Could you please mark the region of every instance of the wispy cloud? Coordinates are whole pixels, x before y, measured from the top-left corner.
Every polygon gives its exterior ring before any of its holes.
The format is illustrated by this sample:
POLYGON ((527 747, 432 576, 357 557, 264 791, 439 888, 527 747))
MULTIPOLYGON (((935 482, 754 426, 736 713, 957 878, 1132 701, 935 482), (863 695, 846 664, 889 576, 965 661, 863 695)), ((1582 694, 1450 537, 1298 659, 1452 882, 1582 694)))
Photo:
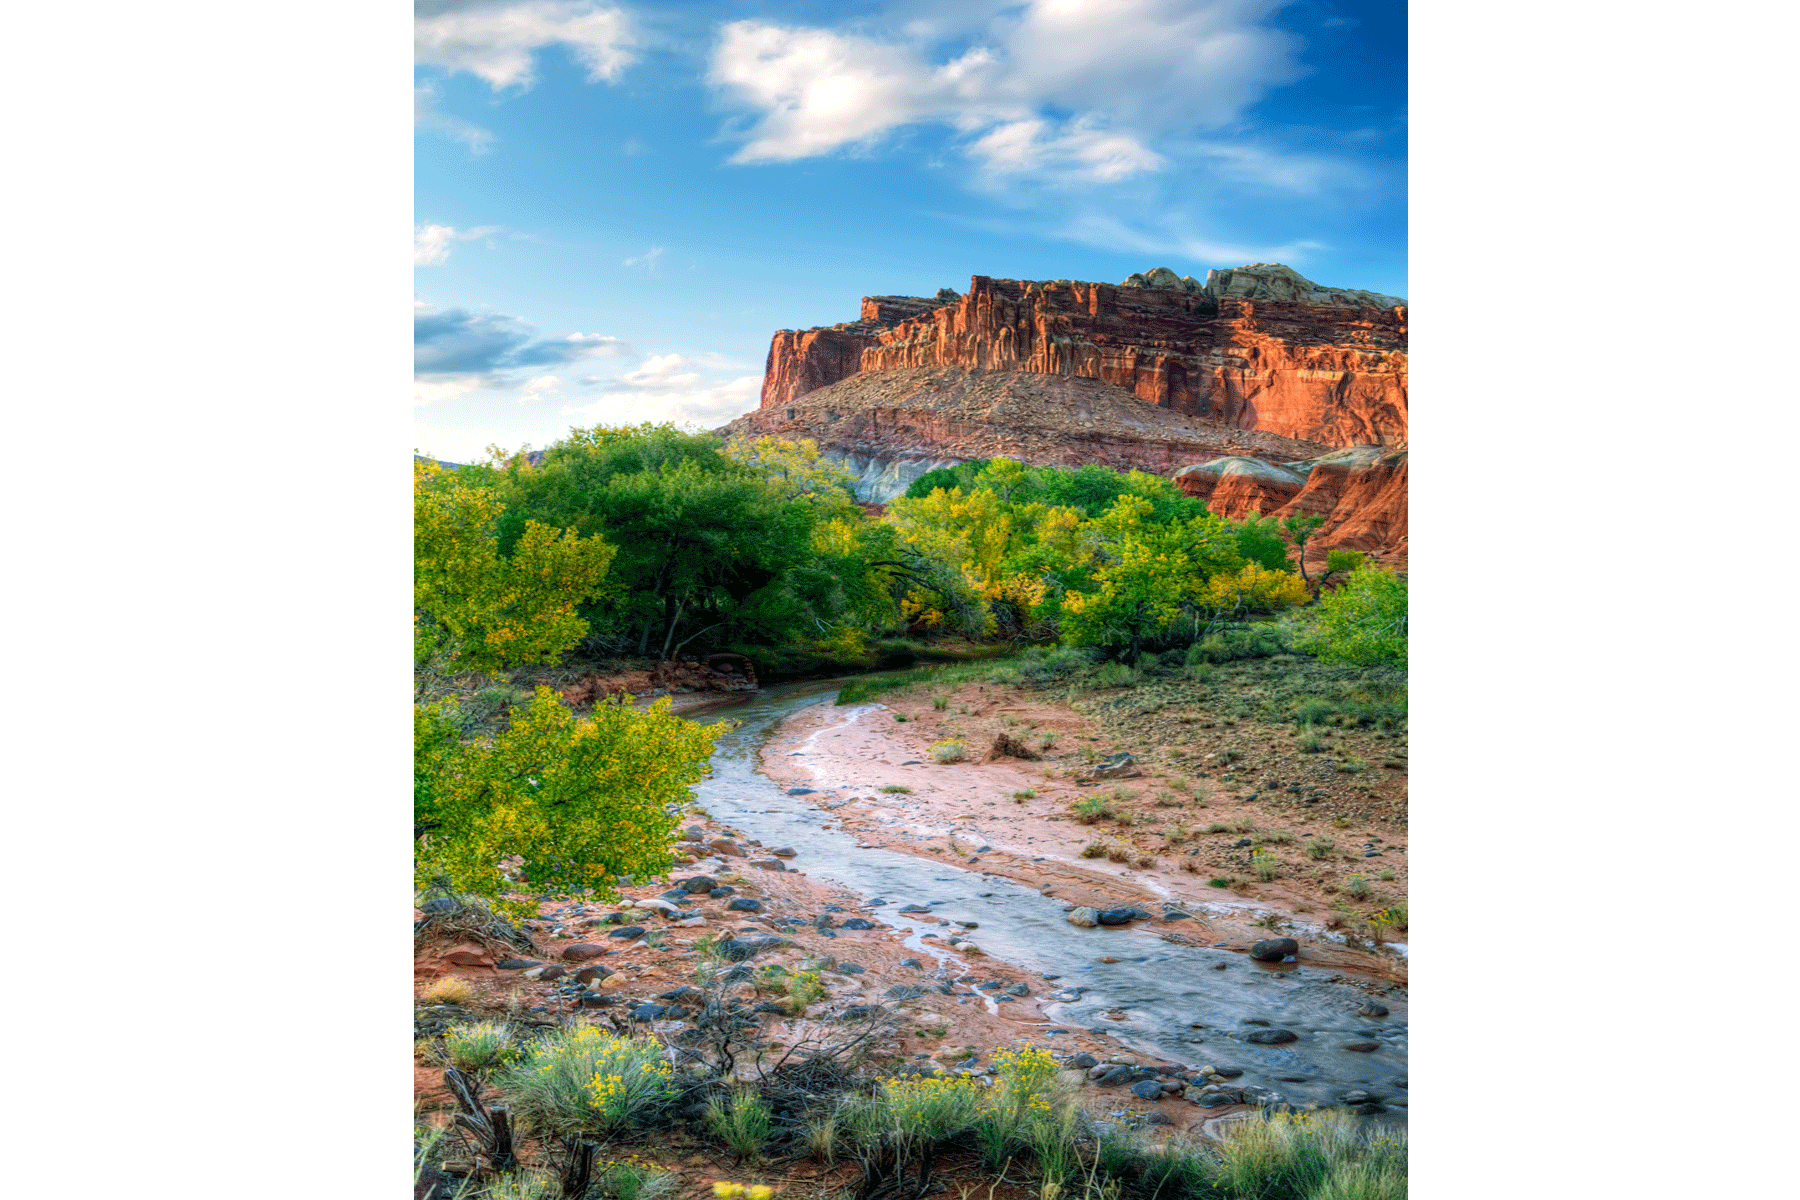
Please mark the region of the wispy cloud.
POLYGON ((483 226, 460 231, 451 226, 432 224, 426 224, 415 227, 415 265, 435 265, 447 260, 454 242, 471 240, 487 236, 500 231, 500 226, 483 226))
POLYGON ((722 27, 708 76, 748 117, 734 163, 781 162, 844 150, 869 152, 884 138, 909 125, 937 125, 950 130, 954 144, 991 179, 1028 176, 1053 185, 1109 184, 1167 169, 1170 161, 1158 145, 1166 139, 1226 128, 1272 88, 1301 77, 1296 38, 1264 24, 1284 0, 1033 0, 1023 5, 986 5, 979 22, 951 53, 938 50, 947 30, 922 21, 889 38, 745 20, 722 27))
POLYGON ((414 120, 417 128, 433 130, 465 144, 473 154, 487 153, 495 139, 492 132, 439 111, 435 106, 436 90, 428 84, 414 88, 414 120))
POLYGON ((628 267, 643 266, 652 274, 656 274, 660 260, 665 252, 665 248, 661 246, 652 246, 642 254, 624 259, 621 265, 628 267))
POLYGON ((762 380, 760 373, 726 376, 726 371, 743 367, 715 354, 693 356, 671 353, 648 356, 626 373, 614 377, 588 376, 579 381, 585 386, 598 389, 602 395, 584 405, 563 407, 561 414, 601 423, 634 423, 646 420, 675 422, 713 428, 752 409, 758 404, 762 380))
POLYGON ((476 75, 497 91, 512 87, 527 89, 534 83, 534 53, 557 42, 568 46, 585 66, 591 82, 616 82, 636 56, 630 52, 635 40, 631 21, 620 8, 567 0, 528 0, 524 3, 508 3, 503 0, 420 0, 415 9, 415 58, 418 63, 476 75))

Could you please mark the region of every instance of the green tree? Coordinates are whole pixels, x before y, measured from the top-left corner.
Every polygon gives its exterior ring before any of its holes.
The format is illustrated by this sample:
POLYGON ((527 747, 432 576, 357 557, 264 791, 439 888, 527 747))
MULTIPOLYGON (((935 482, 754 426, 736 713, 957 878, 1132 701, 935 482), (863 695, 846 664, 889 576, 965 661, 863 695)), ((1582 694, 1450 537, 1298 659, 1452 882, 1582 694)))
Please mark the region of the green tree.
POLYGON ((1342 584, 1324 595, 1308 613, 1307 627, 1297 646, 1326 662, 1371 666, 1384 665, 1405 669, 1407 662, 1407 578, 1367 565, 1350 572, 1342 584))
POLYGON ((600 703, 589 718, 576 717, 548 688, 539 687, 530 703, 515 709, 508 727, 489 742, 461 742, 447 703, 415 708, 415 868, 418 887, 446 878, 453 888, 497 901, 503 909, 523 913, 536 905, 499 900, 506 886, 497 864, 514 855, 524 859, 522 891, 593 892, 610 898, 622 876, 653 877, 670 869, 675 807, 691 798, 691 786, 705 776, 713 745, 725 726, 702 726, 673 715, 666 696, 645 710, 614 700, 600 703))
POLYGON ((1325 517, 1316 514, 1296 513, 1284 519, 1280 524, 1296 550, 1295 558, 1303 580, 1310 584, 1305 565, 1305 546, 1316 531, 1324 523, 1325 517))
POLYGON ((766 449, 754 465, 727 455, 716 438, 682 433, 671 426, 579 429, 546 450, 538 463, 516 455, 502 466, 507 513, 502 535, 535 520, 605 537, 620 548, 604 589, 584 612, 596 630, 591 642, 617 652, 670 656, 703 636, 722 643, 781 644, 835 623, 837 590, 819 589, 811 538, 818 523, 847 504, 804 489, 792 495, 792 476, 772 483, 766 449))

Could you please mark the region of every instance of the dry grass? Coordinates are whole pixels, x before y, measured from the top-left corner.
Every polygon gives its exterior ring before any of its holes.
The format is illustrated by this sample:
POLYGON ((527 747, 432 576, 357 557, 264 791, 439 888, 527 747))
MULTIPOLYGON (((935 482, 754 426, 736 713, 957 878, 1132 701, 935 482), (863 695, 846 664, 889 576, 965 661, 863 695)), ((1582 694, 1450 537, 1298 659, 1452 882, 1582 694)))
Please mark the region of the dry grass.
POLYGON ((419 998, 423 1003, 467 1005, 477 997, 476 989, 465 980, 452 976, 446 976, 433 983, 421 993, 419 998))

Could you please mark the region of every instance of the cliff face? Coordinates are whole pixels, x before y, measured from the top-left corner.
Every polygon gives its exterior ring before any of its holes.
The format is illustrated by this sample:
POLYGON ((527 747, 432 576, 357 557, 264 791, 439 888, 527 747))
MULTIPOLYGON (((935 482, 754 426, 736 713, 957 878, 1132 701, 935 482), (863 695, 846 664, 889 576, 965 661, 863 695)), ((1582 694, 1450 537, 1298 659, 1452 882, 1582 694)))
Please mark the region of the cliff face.
POLYGON ((826 387, 860 371, 862 351, 876 344, 878 335, 902 321, 921 315, 958 297, 952 289, 941 289, 936 298, 897 296, 864 297, 858 320, 807 330, 780 330, 773 336, 766 362, 761 397, 761 407, 781 406, 806 393, 826 387))
POLYGON ((803 333, 781 331, 771 345, 762 406, 781 404, 854 374, 849 356, 858 353, 857 371, 936 367, 1023 372, 1100 380, 1122 388, 1148 404, 1194 417, 1331 445, 1394 444, 1406 441, 1406 309, 1393 297, 1316 286, 1284 266, 1260 265, 1211 273, 1205 285, 1160 268, 1119 285, 1065 281, 1032 282, 973 277, 967 295, 942 292, 932 302, 912 297, 869 297, 859 321, 803 333))

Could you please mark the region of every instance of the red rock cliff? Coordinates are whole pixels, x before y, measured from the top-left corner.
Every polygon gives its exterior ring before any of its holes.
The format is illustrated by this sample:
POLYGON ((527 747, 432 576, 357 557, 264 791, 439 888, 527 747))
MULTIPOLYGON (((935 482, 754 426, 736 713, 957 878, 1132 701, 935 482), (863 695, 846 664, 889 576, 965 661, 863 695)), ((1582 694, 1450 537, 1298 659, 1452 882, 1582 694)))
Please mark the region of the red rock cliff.
POLYGON ((1406 308, 1394 297, 1319 287, 1281 265, 1259 265, 1211 274, 1204 285, 1160 268, 1119 285, 1065 281, 1034 282, 973 277, 966 296, 940 291, 938 298, 876 297, 864 300, 862 320, 826 329, 776 334, 764 379, 764 408, 849 377, 853 349, 862 372, 941 366, 1095 378, 1125 389, 1147 403, 1186 415, 1336 446, 1406 442, 1406 308))

